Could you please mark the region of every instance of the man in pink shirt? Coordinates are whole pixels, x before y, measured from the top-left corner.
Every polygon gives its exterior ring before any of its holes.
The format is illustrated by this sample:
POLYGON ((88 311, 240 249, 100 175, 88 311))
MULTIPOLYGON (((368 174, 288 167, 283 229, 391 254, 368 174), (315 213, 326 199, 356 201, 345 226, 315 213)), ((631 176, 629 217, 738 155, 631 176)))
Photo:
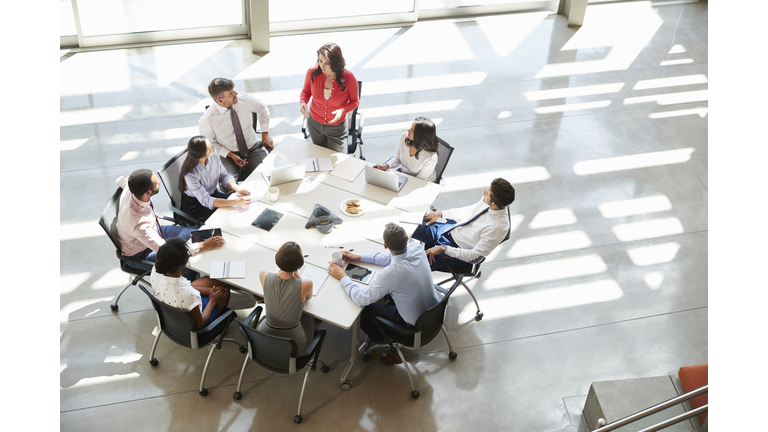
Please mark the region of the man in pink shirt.
MULTIPOLYGON (((129 176, 122 176, 116 180, 116 185, 123 189, 120 199, 117 221, 118 237, 123 255, 129 256, 154 262, 158 250, 165 242, 169 238, 178 236, 188 240, 196 229, 172 225, 160 225, 150 197, 159 192, 159 179, 150 169, 140 169, 135 171, 129 176)), ((199 243, 187 243, 190 256, 206 249, 215 249, 222 246, 224 242, 222 237, 216 236, 199 243)), ((127 261, 126 265, 139 269, 149 271, 151 267, 138 263, 127 261)), ((195 272, 189 272, 189 276, 193 276, 195 272)))

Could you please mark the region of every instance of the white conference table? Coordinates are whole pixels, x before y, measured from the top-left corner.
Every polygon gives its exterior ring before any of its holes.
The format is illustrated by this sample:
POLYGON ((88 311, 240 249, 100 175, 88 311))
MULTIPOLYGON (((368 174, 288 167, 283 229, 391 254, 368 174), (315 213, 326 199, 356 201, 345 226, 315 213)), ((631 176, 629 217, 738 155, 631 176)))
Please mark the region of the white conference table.
MULTIPOLYGON (((276 202, 271 203, 266 199, 268 186, 260 172, 290 163, 301 163, 301 158, 330 158, 334 151, 291 137, 286 137, 241 185, 251 193, 253 200, 249 207, 233 206, 219 209, 207 220, 204 228, 221 228, 225 242, 222 248, 192 256, 188 267, 208 275, 213 261, 246 261, 246 277, 242 279, 224 279, 227 283, 263 298, 263 291, 258 275, 261 270, 273 271, 276 266, 273 255, 287 241, 296 241, 301 247, 307 264, 326 272, 332 252, 353 249, 357 253, 383 251, 382 231, 387 222, 399 223, 401 212, 426 213, 440 191, 439 185, 410 176, 400 192, 394 192, 366 183, 362 172, 351 182, 325 172, 307 172, 303 180, 278 185, 280 196, 276 202), (304 228, 316 203, 324 206, 344 220, 325 235, 315 228, 304 228), (270 232, 250 225, 266 207, 284 214, 270 232), (350 216, 341 211, 340 204, 350 199, 359 199, 366 212, 359 216, 350 216), (343 246, 343 250, 326 246, 343 246)), ((347 378, 352 369, 357 352, 360 308, 347 295, 339 281, 329 276, 318 293, 305 303, 303 311, 316 318, 342 328, 352 330, 350 358, 340 380, 342 389, 350 389, 350 382, 347 378)), ((415 230, 416 225, 402 224, 407 231, 415 230)), ((370 264, 365 265, 379 272, 381 267, 370 264)))

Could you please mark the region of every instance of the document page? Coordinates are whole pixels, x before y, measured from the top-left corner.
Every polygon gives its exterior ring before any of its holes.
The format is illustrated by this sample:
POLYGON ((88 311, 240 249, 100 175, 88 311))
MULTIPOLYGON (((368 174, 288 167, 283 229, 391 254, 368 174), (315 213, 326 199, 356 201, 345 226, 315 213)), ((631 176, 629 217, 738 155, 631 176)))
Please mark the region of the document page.
POLYGON ((245 278, 246 265, 246 261, 224 261, 222 262, 212 262, 211 267, 210 278, 215 279, 223 279, 236 278, 240 279, 245 278))

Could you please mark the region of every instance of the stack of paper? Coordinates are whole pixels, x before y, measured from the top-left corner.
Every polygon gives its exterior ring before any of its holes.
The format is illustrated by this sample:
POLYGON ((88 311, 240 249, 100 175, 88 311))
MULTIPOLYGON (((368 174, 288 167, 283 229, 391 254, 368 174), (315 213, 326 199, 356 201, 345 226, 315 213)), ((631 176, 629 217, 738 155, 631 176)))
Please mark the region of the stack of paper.
POLYGON ((307 164, 307 172, 326 171, 330 171, 334 169, 333 164, 331 158, 312 158, 308 159, 302 159, 301 162, 307 164))
POLYGON ((339 153, 332 156, 337 156, 337 161, 333 169, 330 174, 348 181, 353 182, 356 178, 363 170, 367 164, 365 161, 339 153))

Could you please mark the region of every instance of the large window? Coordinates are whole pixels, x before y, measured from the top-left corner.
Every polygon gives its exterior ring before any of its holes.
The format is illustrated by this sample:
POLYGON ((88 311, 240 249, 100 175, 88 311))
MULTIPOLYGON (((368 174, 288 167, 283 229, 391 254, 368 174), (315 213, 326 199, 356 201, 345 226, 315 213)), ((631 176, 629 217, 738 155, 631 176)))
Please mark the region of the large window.
POLYGON ((160 41, 207 37, 247 35, 244 0, 60 0, 62 45, 66 43, 63 36, 76 35, 76 45, 82 47, 137 43, 148 43, 160 41))

